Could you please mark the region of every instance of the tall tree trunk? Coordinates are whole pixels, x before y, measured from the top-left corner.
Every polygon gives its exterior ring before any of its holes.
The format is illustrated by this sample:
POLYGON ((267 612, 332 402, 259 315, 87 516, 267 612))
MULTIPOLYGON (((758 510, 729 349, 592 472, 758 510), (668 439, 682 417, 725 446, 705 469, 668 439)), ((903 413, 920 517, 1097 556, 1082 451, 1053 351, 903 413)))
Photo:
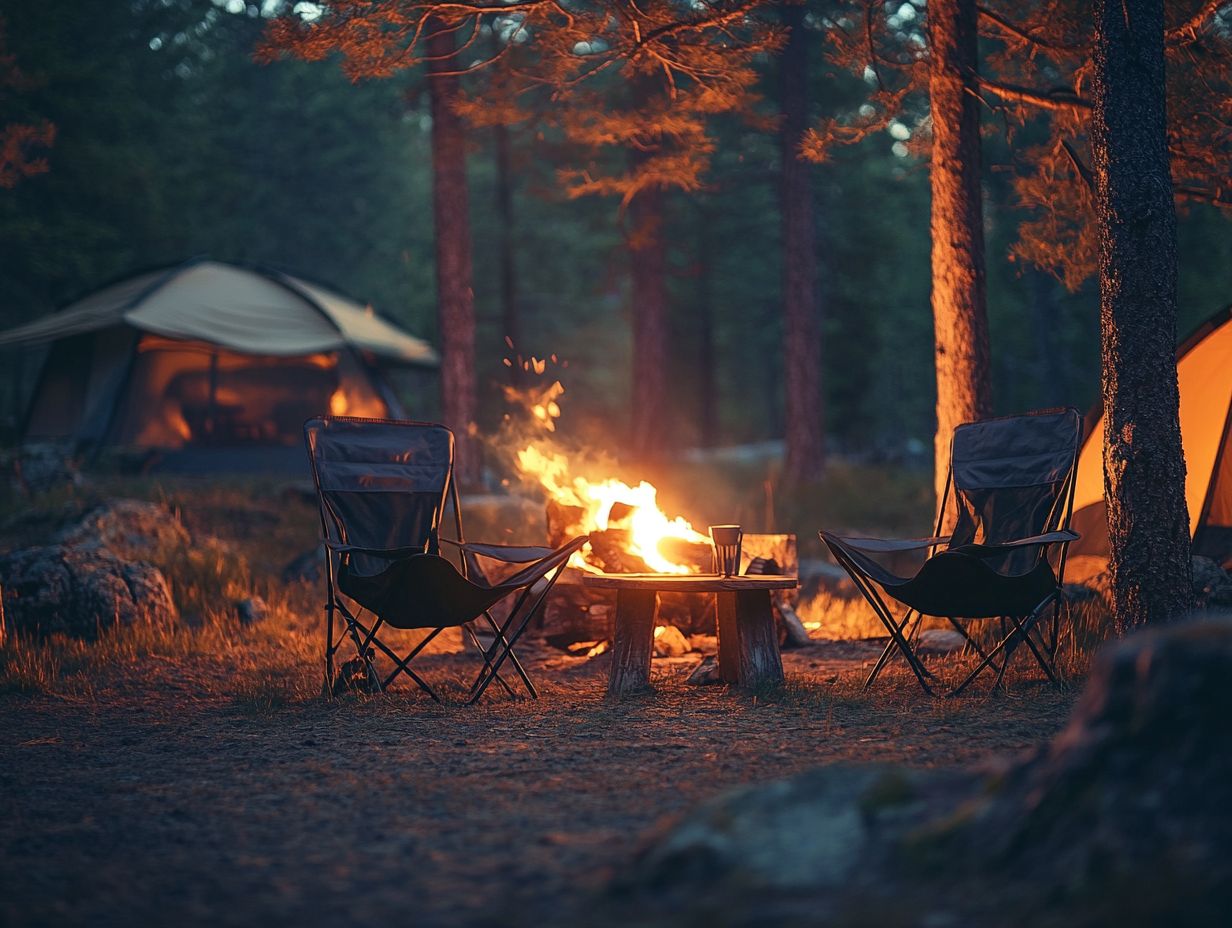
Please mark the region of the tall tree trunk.
POLYGON ((665 242, 663 231, 663 193, 655 187, 638 192, 629 205, 629 245, 631 264, 633 334, 631 449, 641 459, 660 458, 666 449, 668 396, 669 333, 667 313, 665 242))
POLYGON ((786 444, 783 479, 789 486, 819 479, 824 465, 824 433, 816 279, 817 271, 813 194, 809 167, 800 156, 800 145, 809 123, 809 38, 804 29, 804 5, 790 2, 781 7, 783 21, 790 33, 781 57, 781 198, 783 275, 786 444))
MULTIPOLYGON (((514 181, 511 164, 510 137, 508 127, 498 123, 494 128, 496 161, 496 203, 499 221, 499 245, 501 265, 501 317, 504 337, 521 349, 521 328, 517 302, 513 192, 514 181)), ((514 363, 508 369, 509 382, 516 387, 521 381, 522 367, 514 363)))
POLYGON ((432 128, 433 192, 438 318, 441 346, 440 380, 444 423, 454 431, 457 443, 455 474, 462 484, 475 484, 481 472, 478 443, 469 435, 476 413, 475 350, 475 315, 472 282, 472 259, 468 209, 465 128, 453 105, 460 93, 458 78, 452 73, 458 70, 453 33, 444 29, 434 20, 429 27, 433 30, 428 40, 428 82, 432 128))
POLYGON ((1110 547, 1110 575, 1117 626, 1122 632, 1148 622, 1165 622, 1184 616, 1192 606, 1189 516, 1185 496, 1185 471, 1179 423, 1179 394, 1175 356, 1177 296, 1176 267, 1176 225, 1165 121, 1164 0, 1095 0, 1092 145, 1100 242, 1102 393, 1105 414, 1104 461, 1110 547))
POLYGON ((709 209, 702 207, 697 212, 698 225, 696 230, 697 266, 696 309, 695 320, 697 333, 698 355, 697 359, 699 399, 698 409, 699 425, 699 442, 702 447, 716 446, 718 427, 717 416, 718 406, 716 368, 717 362, 712 285, 714 238, 711 228, 713 216, 709 209))
POLYGON ((958 424, 990 415, 991 407, 980 165, 979 104, 976 92, 977 70, 977 0, 930 0, 928 7, 930 89, 933 141, 930 170, 932 201, 931 220, 932 305, 935 333, 936 388, 935 486, 939 502, 948 471, 949 451, 953 430, 958 424))

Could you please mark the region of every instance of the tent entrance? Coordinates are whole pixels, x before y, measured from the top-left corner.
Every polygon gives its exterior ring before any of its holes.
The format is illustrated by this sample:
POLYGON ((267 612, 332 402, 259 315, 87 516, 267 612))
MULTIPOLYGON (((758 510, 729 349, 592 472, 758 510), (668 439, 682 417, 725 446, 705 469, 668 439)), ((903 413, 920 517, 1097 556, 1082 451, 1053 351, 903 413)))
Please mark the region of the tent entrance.
POLYGON ((286 357, 242 354, 205 343, 143 335, 137 345, 130 376, 119 404, 109 443, 120 446, 171 449, 265 445, 297 445, 302 439, 302 424, 307 418, 327 412, 337 415, 386 416, 387 408, 359 363, 345 351, 286 357))

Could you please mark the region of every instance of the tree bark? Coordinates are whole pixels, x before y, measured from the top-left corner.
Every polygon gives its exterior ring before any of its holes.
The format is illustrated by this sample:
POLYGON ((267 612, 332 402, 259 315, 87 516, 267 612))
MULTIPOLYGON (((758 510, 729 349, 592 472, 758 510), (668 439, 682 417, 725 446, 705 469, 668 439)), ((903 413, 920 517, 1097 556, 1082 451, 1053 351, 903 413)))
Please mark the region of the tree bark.
POLYGON ((699 442, 702 447, 715 447, 718 437, 717 358, 712 282, 714 245, 711 224, 713 217, 711 211, 701 207, 696 215, 698 219, 696 244, 697 252, 696 324, 698 351, 698 378, 699 400, 698 408, 699 442))
POLYGON ((824 431, 816 283, 817 269, 813 193, 809 167, 800 156, 800 145, 809 126, 809 38, 804 28, 804 5, 792 3, 781 6, 782 20, 789 32, 780 62, 782 124, 780 130, 784 324, 785 452, 783 479, 788 486, 819 480, 824 466, 824 431))
POLYGON ((434 20, 428 28, 433 31, 428 39, 428 83, 432 129, 433 195, 438 319, 441 347, 440 378, 443 422, 454 431, 456 442, 455 476, 463 484, 476 484, 481 472, 478 444, 469 435, 476 413, 475 350, 475 318, 466 170, 466 141, 464 125, 454 106, 460 93, 459 80, 452 72, 458 70, 454 37, 434 20))
POLYGON ((938 504, 947 478, 952 431, 959 424, 990 415, 991 403, 980 166, 979 105, 977 93, 977 10, 975 0, 929 0, 928 13, 930 68, 929 82, 933 137, 930 173, 932 198, 931 214, 932 307, 934 319, 937 399, 936 403, 935 480, 938 504))
POLYGON ((1109 569, 1117 627, 1121 633, 1143 624, 1179 619, 1192 608, 1189 516, 1185 496, 1185 470, 1179 422, 1179 394, 1175 356, 1177 296, 1176 227, 1165 118, 1164 0, 1095 0, 1094 9, 1092 149, 1100 246, 1102 393, 1104 408, 1104 468, 1111 556, 1109 569))
MULTIPOLYGON (((501 124, 494 127, 495 143, 496 203, 499 221, 499 243, 501 263, 501 317, 504 337, 521 349, 521 328, 517 300, 513 190, 514 185, 511 162, 510 137, 508 128, 501 124)), ((516 386, 521 382, 522 368, 517 364, 513 364, 507 369, 510 385, 516 386)))
POLYGON ((638 192, 629 205, 630 231, 628 240, 631 264, 633 336, 631 450, 644 461, 661 457, 666 450, 667 425, 668 367, 669 363, 665 249, 663 230, 663 193, 655 187, 638 192))

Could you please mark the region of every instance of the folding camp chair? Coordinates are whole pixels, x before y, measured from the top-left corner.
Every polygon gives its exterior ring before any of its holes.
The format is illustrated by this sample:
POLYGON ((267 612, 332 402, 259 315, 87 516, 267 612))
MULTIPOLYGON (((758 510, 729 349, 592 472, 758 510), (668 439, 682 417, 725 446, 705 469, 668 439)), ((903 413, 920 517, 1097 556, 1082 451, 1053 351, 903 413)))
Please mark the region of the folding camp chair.
POLYGON ((508 661, 532 699, 538 693, 513 649, 534 613, 542 605, 571 554, 587 541, 584 535, 556 549, 465 543, 458 494, 453 478, 454 436, 446 427, 427 423, 331 416, 310 418, 303 427, 319 503, 326 558, 326 690, 331 692, 335 681, 335 655, 349 637, 371 690, 382 691, 403 673, 438 703, 440 697, 409 665, 444 628, 459 627, 484 661, 469 691, 470 703, 477 701, 494 680, 513 696, 499 669, 508 661), (402 657, 378 636, 384 626, 400 629, 424 629, 430 632, 402 657), (457 541, 440 538, 440 524, 447 502, 452 502, 457 541), (492 583, 480 568, 481 558, 502 564, 507 574, 492 583), (439 553, 442 541, 459 549, 461 570, 439 553), (386 676, 376 671, 374 648, 394 663, 386 676), (507 598, 514 598, 509 612, 498 623, 492 609, 507 598), (470 623, 485 621, 491 644, 482 644, 470 623), (336 635, 337 615, 343 622, 336 635))
POLYGON ((890 640, 864 685, 869 687, 897 649, 927 694, 933 677, 912 646, 922 615, 946 618, 980 657, 980 663, 950 695, 959 693, 987 668, 996 670, 996 687, 1001 685, 1015 647, 1025 643, 1053 684, 1065 561, 1068 544, 1080 537, 1068 528, 1073 504, 1075 464, 1081 441, 1082 419, 1076 409, 1068 408, 967 423, 956 428, 952 441, 950 470, 933 538, 904 541, 846 537, 823 531, 820 536, 889 631, 890 640), (930 555, 915 574, 903 577, 880 561, 888 556, 926 549, 930 555), (1001 639, 986 650, 963 626, 964 621, 1001 620, 1001 639), (958 514, 949 536, 940 536, 943 516, 952 496, 958 514), (908 608, 902 619, 896 619, 878 589, 908 608), (1045 640, 1040 621, 1052 607, 1052 640, 1045 640), (1038 625, 1039 641, 1031 635, 1038 625))

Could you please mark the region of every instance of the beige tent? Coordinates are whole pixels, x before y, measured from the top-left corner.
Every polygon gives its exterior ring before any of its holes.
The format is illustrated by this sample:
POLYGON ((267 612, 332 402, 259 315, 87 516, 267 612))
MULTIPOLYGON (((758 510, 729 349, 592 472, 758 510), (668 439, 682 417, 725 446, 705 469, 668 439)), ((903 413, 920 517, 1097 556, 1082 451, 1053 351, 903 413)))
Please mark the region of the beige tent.
MULTIPOLYGON (((1178 350, 1178 374, 1180 393, 1180 422, 1187 469, 1186 493, 1195 553, 1225 563, 1232 561, 1232 451, 1229 447, 1232 403, 1232 307, 1216 314, 1184 341, 1178 350)), ((1084 537, 1070 548, 1075 555, 1107 555, 1108 549, 1102 466, 1103 417, 1092 417, 1077 467, 1073 525, 1084 537)))
POLYGON ((58 313, 0 334, 0 347, 50 342, 50 350, 31 402, 23 434, 27 442, 61 441, 83 447, 183 453, 227 449, 220 457, 245 469, 245 451, 299 447, 303 420, 319 413, 382 416, 403 413, 377 368, 383 363, 432 368, 439 362, 433 348, 364 307, 325 288, 281 272, 198 260, 167 269, 142 274, 102 289, 58 313))

